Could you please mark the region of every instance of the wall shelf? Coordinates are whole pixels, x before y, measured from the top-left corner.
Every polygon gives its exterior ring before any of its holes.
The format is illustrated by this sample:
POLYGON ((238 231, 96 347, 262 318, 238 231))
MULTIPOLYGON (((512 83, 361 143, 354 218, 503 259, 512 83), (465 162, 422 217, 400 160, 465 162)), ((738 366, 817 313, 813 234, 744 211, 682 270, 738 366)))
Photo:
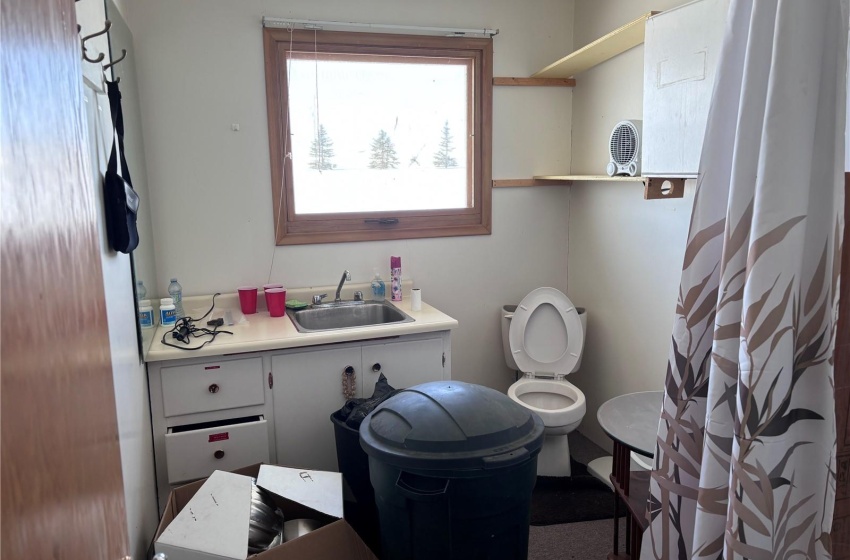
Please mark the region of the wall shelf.
POLYGON ((644 182, 647 178, 643 177, 596 175, 549 175, 545 176, 534 176, 534 180, 551 181, 596 181, 619 182, 644 182))
POLYGON ((638 182, 644 185, 644 198, 648 200, 658 199, 683 198, 684 194, 684 185, 687 178, 681 177, 643 177, 596 175, 550 175, 546 176, 534 176, 533 181, 559 181, 569 184, 584 182, 638 182))
MULTIPOLYGON (((493 85, 514 86, 550 86, 575 87, 574 75, 589 69, 644 42, 646 23, 648 18, 661 12, 651 11, 547 66, 529 78, 493 78, 493 85)), ((642 177, 595 175, 542 175, 527 179, 511 179, 493 180, 491 185, 495 188, 509 187, 569 186, 575 183, 602 182, 642 183, 644 189, 644 199, 680 198, 684 196, 685 177, 642 177)))
POLYGON ((556 87, 575 87, 576 81, 571 78, 538 78, 500 77, 493 77, 493 86, 533 86, 556 87))
POLYGON ((553 186, 571 186, 571 180, 553 179, 543 179, 535 178, 533 179, 496 179, 492 180, 492 187, 497 188, 528 187, 553 186))
POLYGON ((654 11, 647 13, 553 63, 534 74, 532 78, 569 78, 603 62, 644 42, 646 20, 651 16, 660 12, 654 11))

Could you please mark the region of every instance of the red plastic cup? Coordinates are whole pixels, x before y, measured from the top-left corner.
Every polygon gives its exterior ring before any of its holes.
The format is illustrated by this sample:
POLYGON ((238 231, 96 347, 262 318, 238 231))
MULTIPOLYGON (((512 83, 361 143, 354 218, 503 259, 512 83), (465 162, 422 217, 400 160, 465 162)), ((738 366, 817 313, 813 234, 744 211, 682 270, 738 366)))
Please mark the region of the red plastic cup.
POLYGON ((256 313, 257 309, 258 287, 238 287, 238 292, 241 310, 243 314, 247 315, 256 313))
POLYGON ((281 317, 285 314, 286 294, 286 290, 282 288, 270 288, 264 291, 269 312, 271 317, 281 317))
POLYGON ((267 309, 269 309, 269 306, 268 299, 265 295, 266 291, 277 288, 283 288, 283 284, 265 284, 267 285, 263 285, 264 296, 267 309))

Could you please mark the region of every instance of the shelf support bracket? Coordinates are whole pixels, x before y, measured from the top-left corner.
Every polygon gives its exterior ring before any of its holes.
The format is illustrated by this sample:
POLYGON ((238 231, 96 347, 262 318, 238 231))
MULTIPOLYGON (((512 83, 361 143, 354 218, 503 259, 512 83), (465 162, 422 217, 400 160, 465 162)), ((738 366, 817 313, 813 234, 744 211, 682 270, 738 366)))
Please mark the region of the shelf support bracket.
POLYGON ((680 198, 684 198, 684 192, 685 178, 661 177, 647 177, 645 181, 644 195, 644 199, 649 200, 659 199, 680 198))

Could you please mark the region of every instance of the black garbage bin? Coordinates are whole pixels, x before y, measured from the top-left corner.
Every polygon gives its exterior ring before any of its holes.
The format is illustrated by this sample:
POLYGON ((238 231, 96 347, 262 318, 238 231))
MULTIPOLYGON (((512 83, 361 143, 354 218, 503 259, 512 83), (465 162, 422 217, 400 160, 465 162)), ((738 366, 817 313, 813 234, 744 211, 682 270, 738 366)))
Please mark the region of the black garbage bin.
POLYGON ((347 500, 344 504, 345 512, 345 518, 376 555, 380 556, 380 543, 378 513, 373 490, 369 476, 369 468, 368 457, 360 445, 359 440, 359 431, 346 425, 345 421, 337 411, 330 416, 334 427, 338 466, 354 498, 353 502, 347 500))
POLYGON ((439 381, 420 385, 403 390, 377 407, 360 426, 360 443, 369 456, 370 477, 379 513, 383 560, 484 559, 526 559, 527 555, 531 494, 535 483, 537 458, 543 439, 543 423, 536 414, 510 400, 507 396, 489 388, 455 381, 439 381))

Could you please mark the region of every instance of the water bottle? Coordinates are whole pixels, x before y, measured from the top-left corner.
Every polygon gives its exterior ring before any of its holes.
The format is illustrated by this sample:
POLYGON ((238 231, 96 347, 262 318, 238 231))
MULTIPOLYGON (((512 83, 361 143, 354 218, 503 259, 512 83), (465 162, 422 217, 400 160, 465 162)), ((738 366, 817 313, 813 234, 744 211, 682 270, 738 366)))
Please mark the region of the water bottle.
POLYGON ((375 275, 371 283, 371 286, 373 297, 372 299, 378 301, 383 301, 385 298, 385 284, 376 270, 375 275))
POLYGON ((178 283, 177 278, 171 278, 171 280, 168 289, 168 293, 172 300, 175 307, 176 315, 177 318, 183 318, 185 315, 182 303, 182 286, 178 283))
POLYGON ((137 300, 141 301, 146 299, 147 291, 144 285, 142 280, 138 280, 136 283, 136 292, 137 300))

